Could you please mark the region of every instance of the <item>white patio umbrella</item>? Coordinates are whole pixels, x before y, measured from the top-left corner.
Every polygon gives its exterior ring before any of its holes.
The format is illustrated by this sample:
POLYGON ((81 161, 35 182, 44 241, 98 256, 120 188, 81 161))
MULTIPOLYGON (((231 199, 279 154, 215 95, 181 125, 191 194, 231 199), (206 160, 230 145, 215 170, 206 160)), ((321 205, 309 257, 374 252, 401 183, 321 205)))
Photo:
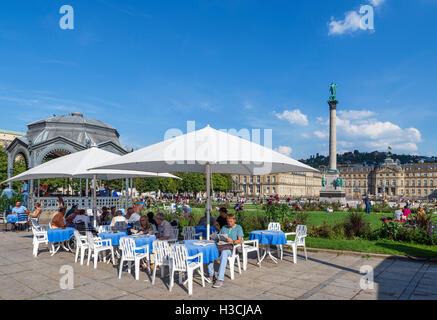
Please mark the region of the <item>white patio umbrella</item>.
POLYGON ((161 172, 189 172, 206 173, 207 179, 207 234, 208 240, 210 235, 210 212, 211 208, 210 197, 210 183, 211 171, 215 173, 261 175, 284 172, 303 172, 307 171, 318 172, 317 170, 271 149, 250 141, 207 126, 206 128, 173 138, 161 142, 109 161, 93 168, 100 169, 112 169, 161 172))
POLYGON ((121 156, 110 152, 106 151, 93 146, 93 147, 58 158, 47 162, 26 171, 1 183, 6 183, 16 181, 31 180, 53 178, 76 178, 93 179, 93 209, 94 219, 96 218, 95 201, 96 196, 95 191, 97 179, 106 180, 112 180, 126 178, 144 178, 149 177, 172 178, 181 179, 169 173, 163 173, 125 170, 103 169, 88 170, 91 168, 109 160, 114 160, 121 156))

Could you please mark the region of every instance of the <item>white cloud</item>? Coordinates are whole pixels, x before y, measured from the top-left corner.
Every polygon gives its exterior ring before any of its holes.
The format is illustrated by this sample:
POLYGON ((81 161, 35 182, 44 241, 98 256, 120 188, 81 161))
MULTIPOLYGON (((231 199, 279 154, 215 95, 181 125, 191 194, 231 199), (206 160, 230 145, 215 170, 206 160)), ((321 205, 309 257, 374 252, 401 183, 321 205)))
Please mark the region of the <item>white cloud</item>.
POLYGON ((292 148, 288 146, 278 146, 280 147, 273 149, 276 151, 286 156, 290 156, 292 152, 292 148))
POLYGON ((315 131, 314 134, 317 138, 321 139, 325 139, 329 137, 329 135, 328 130, 324 130, 326 131, 315 131))
POLYGON ((306 139, 310 138, 310 135, 306 133, 301 133, 300 135, 301 137, 306 139))
MULTIPOLYGON (((362 24, 362 16, 359 10, 357 11, 352 10, 345 12, 345 20, 337 20, 333 17, 331 17, 331 22, 328 23, 329 29, 329 35, 340 35, 348 33, 350 34, 362 29, 364 30, 366 29, 362 24)), ((375 8, 380 6, 387 0, 368 0, 369 4, 375 8)), ((374 28, 369 28, 372 30, 374 28)))
MULTIPOLYGON (((418 151, 418 143, 422 142, 421 132, 415 128, 403 128, 389 121, 383 121, 369 117, 376 115, 373 112, 364 110, 350 110, 339 112, 337 119, 337 138, 340 140, 339 145, 345 148, 357 149, 370 151, 377 150, 382 151, 386 150, 388 146, 392 147, 394 151, 411 152, 418 151)), ((326 139, 329 135, 326 127, 326 130, 313 132, 315 136, 320 139, 326 139)))
POLYGON ((292 124, 296 124, 302 126, 306 126, 309 124, 308 119, 306 115, 301 113, 302 112, 298 109, 294 109, 296 110, 285 110, 282 114, 274 113, 277 118, 281 120, 286 120, 292 124))
POLYGON ((361 17, 358 12, 352 11, 350 11, 345 13, 345 19, 343 20, 337 21, 332 17, 331 16, 331 21, 329 24, 329 35, 339 35, 347 33, 351 33, 357 31, 362 28, 361 27, 361 17))
POLYGON ((383 4, 386 0, 369 0, 370 4, 374 6, 375 7, 377 7, 383 4))

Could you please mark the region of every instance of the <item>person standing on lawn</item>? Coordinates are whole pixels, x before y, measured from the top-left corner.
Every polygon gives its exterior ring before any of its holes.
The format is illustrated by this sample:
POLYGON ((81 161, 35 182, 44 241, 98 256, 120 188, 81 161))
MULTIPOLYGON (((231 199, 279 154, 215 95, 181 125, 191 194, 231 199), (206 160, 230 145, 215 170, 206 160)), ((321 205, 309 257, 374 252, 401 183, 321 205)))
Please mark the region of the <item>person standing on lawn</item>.
POLYGON ((368 195, 367 194, 365 199, 366 213, 369 214, 370 214, 371 210, 371 205, 370 200, 368 195))

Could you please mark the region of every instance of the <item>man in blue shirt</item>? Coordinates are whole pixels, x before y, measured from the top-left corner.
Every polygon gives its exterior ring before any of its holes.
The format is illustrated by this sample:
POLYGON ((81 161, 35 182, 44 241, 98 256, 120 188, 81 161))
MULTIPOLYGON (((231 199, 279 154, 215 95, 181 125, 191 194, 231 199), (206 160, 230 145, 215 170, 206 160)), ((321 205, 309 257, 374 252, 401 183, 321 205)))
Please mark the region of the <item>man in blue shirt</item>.
MULTIPOLYGON (((221 229, 220 233, 228 236, 227 242, 234 245, 241 244, 244 236, 242 227, 236 224, 236 217, 232 214, 227 214, 227 222, 228 224, 221 229)), ((217 281, 213 284, 213 288, 220 288, 223 284, 226 267, 228 261, 228 257, 232 255, 232 250, 222 250, 220 258, 220 265, 219 267, 217 281)), ((211 280, 214 281, 215 274, 214 269, 214 262, 208 263, 208 269, 209 275, 211 280)))
MULTIPOLYGON (((25 206, 21 205, 21 203, 19 202, 17 202, 15 207, 12 210, 12 214, 16 214, 17 216, 17 220, 19 221, 23 221, 27 220, 29 212, 25 206)), ((16 224, 14 222, 13 224, 13 230, 17 229, 16 228, 16 224)))
POLYGON ((22 203, 25 205, 27 205, 28 193, 28 185, 24 180, 23 185, 21 190, 22 196, 22 203))

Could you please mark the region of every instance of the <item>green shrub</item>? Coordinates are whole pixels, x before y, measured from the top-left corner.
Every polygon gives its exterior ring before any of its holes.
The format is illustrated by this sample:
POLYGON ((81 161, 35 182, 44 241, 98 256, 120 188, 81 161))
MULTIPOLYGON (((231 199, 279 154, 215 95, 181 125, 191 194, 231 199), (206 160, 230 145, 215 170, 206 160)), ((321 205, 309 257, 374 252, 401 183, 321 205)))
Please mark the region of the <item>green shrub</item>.
POLYGON ((345 230, 348 237, 359 237, 369 232, 370 230, 370 223, 366 222, 362 213, 351 213, 346 219, 344 223, 343 224, 345 230))

